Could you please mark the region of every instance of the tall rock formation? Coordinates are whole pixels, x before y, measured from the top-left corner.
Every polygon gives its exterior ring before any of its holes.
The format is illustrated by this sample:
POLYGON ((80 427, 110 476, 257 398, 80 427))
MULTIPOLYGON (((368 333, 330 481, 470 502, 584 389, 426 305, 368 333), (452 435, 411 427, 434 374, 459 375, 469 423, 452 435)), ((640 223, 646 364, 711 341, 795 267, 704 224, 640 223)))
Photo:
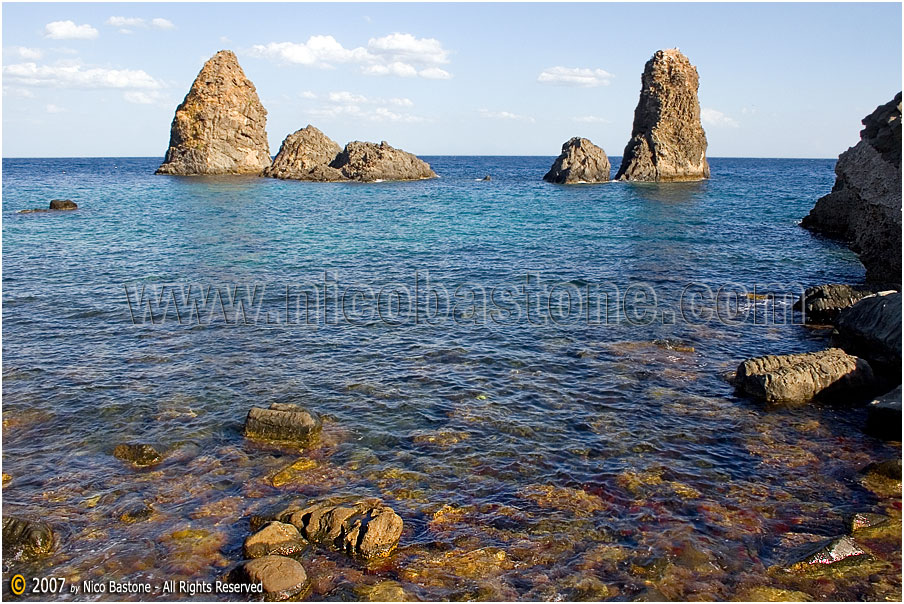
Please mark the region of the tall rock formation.
POLYGON ((867 281, 879 283, 900 285, 902 268, 902 173, 901 168, 902 146, 902 95, 899 91, 892 101, 880 106, 861 121, 865 128, 860 132, 861 142, 840 155, 835 167, 836 180, 831 192, 817 201, 814 207, 800 225, 810 230, 846 240, 865 266, 867 281))
POLYGON ((699 77, 696 69, 678 49, 658 50, 645 65, 639 102, 636 109, 631 139, 625 149, 621 165, 615 179, 620 180, 657 181, 690 181, 709 178, 710 172, 706 157, 707 140, 700 119, 700 108, 697 96, 699 77))
POLYGON ((338 170, 329 166, 343 149, 313 125, 307 127, 287 136, 272 164, 263 171, 263 176, 284 179, 319 181, 332 181, 345 180, 345 176, 338 170))
POLYGON ((157 170, 157 174, 190 175, 241 174, 258 174, 271 163, 266 128, 266 112, 259 99, 253 84, 245 75, 232 51, 222 50, 207 61, 196 78, 183 102, 177 107, 171 128, 170 143, 163 163, 157 170))
POLYGON ((595 145, 586 138, 575 137, 563 144, 561 153, 554 162, 547 174, 543 177, 545 181, 558 184, 595 183, 610 181, 610 164, 608 158, 603 149, 595 145))

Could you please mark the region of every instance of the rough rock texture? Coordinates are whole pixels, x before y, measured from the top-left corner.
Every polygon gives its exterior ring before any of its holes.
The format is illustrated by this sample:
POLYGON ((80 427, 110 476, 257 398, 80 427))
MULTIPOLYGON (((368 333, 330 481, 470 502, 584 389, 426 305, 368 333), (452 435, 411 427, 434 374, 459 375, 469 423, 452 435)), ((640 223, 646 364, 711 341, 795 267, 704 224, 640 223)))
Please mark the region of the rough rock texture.
POLYGON ((319 433, 322 427, 322 421, 318 415, 298 405, 292 404, 274 403, 267 409, 256 407, 250 409, 245 422, 244 436, 265 440, 304 443, 309 441, 319 433))
POLYGON ((860 287, 856 288, 842 284, 828 284, 808 288, 800 299, 793 306, 794 310, 803 311, 805 322, 809 324, 826 325, 834 324, 835 319, 840 311, 851 306, 863 298, 876 293, 875 289, 860 287))
POLYGON ((308 586, 308 579, 304 567, 297 561, 291 558, 273 555, 260 557, 242 564, 233 576, 233 580, 238 582, 261 583, 268 600, 283 600, 295 597, 305 591, 308 586))
POLYGON ((205 63, 182 103, 177 107, 171 127, 170 141, 164 162, 157 170, 157 174, 187 175, 258 174, 271 163, 266 128, 266 112, 259 99, 253 83, 246 77, 233 52, 223 49, 205 63))
POLYGON ((848 520, 848 524, 850 532, 856 532, 875 527, 884 525, 889 522, 889 517, 881 514, 858 512, 851 516, 848 520))
POLYGON ((851 307, 840 312, 835 323, 838 334, 837 338, 841 346, 849 352, 866 358, 874 368, 900 381, 901 374, 902 346, 901 324, 902 320, 902 294, 898 292, 884 295, 880 294, 863 298, 851 307))
POLYGON ((847 563, 869 559, 869 555, 852 540, 845 536, 816 544, 791 563, 788 568, 793 571, 809 571, 822 568, 826 566, 843 562, 847 563))
POLYGON ((435 178, 436 174, 427 163, 410 153, 394 148, 384 141, 379 144, 355 141, 349 143, 330 164, 330 167, 340 170, 346 179, 367 182, 382 180, 417 180, 435 178))
POLYGON ((277 155, 270 166, 263 171, 263 176, 284 179, 319 181, 338 181, 347 179, 339 170, 328 166, 343 150, 340 146, 311 124, 285 138, 277 155))
POLYGON ((625 149, 620 167, 616 176, 616 180, 659 181, 690 181, 709 178, 710 172, 706 157, 707 140, 700 120, 700 107, 697 95, 699 80, 697 70, 678 49, 658 50, 645 65, 639 102, 635 111, 632 137, 625 149))
POLYGON ((347 504, 338 505, 327 503, 319 503, 300 510, 288 512, 285 518, 299 529, 304 537, 310 541, 340 550, 347 554, 364 558, 370 558, 386 556, 397 546, 403 527, 403 521, 391 508, 374 499, 347 504))
POLYGON ((804 228, 846 240, 865 266, 867 281, 881 283, 900 284, 902 270, 901 173, 901 106, 902 96, 900 91, 892 101, 879 107, 862 121, 865 128, 860 132, 861 142, 840 155, 835 168, 836 180, 831 192, 817 201, 814 207, 801 223, 804 228))
POLYGON ((77 204, 70 200, 66 199, 55 199, 50 201, 49 210, 74 210, 78 208, 77 204))
POLYGON ((54 545, 53 532, 50 526, 44 522, 34 521, 4 514, 2 525, 3 558, 8 559, 23 560, 32 559, 49 554, 53 549, 54 545))
POLYGON ((899 384, 897 388, 873 400, 867 407, 867 419, 866 430, 871 433, 886 439, 900 441, 902 434, 902 388, 899 384))
POLYGON ((133 464, 137 466, 149 466, 157 463, 161 461, 162 457, 161 453, 154 447, 148 444, 138 444, 131 443, 117 445, 114 449, 113 454, 116 458, 133 464))
POLYGON ((548 182, 560 184, 591 183, 605 182, 610 180, 610 164, 608 158, 603 149, 595 145, 586 138, 575 137, 563 144, 561 154, 557 157, 552 166, 543 179, 548 182))
POLYGON ((861 396, 875 385, 873 372, 865 360, 852 356, 837 348, 831 348, 820 352, 777 356, 767 356, 750 359, 741 363, 736 372, 735 385, 750 396, 770 402, 806 402, 815 398, 836 398, 846 394, 855 397, 861 396))
POLYGON ((301 551, 305 546, 305 542, 295 525, 278 522, 270 522, 258 531, 245 539, 243 546, 243 553, 246 558, 257 558, 269 555, 290 555, 301 551))

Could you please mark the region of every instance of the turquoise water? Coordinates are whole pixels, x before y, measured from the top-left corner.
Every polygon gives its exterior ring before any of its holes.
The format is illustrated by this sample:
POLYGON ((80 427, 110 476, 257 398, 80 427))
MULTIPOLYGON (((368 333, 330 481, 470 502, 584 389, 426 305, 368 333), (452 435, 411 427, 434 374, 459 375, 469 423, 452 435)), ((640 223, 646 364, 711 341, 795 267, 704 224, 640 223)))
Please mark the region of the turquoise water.
POLYGON ((864 269, 847 248, 804 231, 796 223, 834 182, 833 160, 713 159, 711 181, 667 185, 618 183, 565 187, 540 182, 551 157, 426 157, 441 178, 423 182, 370 184, 303 183, 254 178, 188 178, 153 176, 154 158, 3 159, 3 471, 13 478, 3 491, 3 512, 38 515, 59 529, 58 554, 27 569, 71 579, 216 579, 239 560, 250 515, 293 499, 348 495, 381 497, 403 517, 406 527, 397 553, 371 568, 319 550, 304 553, 316 600, 360 597, 367 585, 389 578, 422 599, 631 599, 654 587, 669 598, 729 598, 751 583, 802 589, 814 597, 852 599, 900 594, 900 555, 881 583, 799 584, 768 572, 797 534, 840 535, 845 514, 901 506, 862 487, 856 472, 869 461, 901 452, 861 433, 862 411, 826 408, 770 409, 736 396, 723 377, 745 357, 825 348, 830 334, 790 323, 762 322, 768 311, 787 312, 787 304, 748 297, 743 292, 794 294, 815 283, 861 281, 864 269), (256 302, 271 319, 236 323, 232 304, 200 321, 144 323, 129 313, 141 287, 190 284, 220 288, 260 284, 265 292, 256 302), (303 403, 327 418, 321 442, 304 452, 249 443, 239 433, 249 407, 278 401, 303 403), (631 297, 627 310, 648 309, 641 320, 585 321, 577 311, 554 322, 541 309, 556 307, 541 290, 559 282, 555 303, 564 291, 655 291, 658 312, 631 297), (385 289, 384 321, 375 310, 308 322, 293 312, 298 293, 325 280, 331 291, 385 289), (388 293, 414 289, 416 276, 444 287, 457 311, 438 324, 412 320, 409 299, 388 293), (116 443, 144 441, 167 449, 165 462, 144 471, 128 468, 110 454, 116 443), (725 320, 686 318, 690 293, 725 287, 725 320), (473 300, 494 287, 508 314, 468 315, 473 300), (80 204, 77 212, 16 214, 62 196, 80 204), (148 521, 123 523, 121 511, 141 501, 155 510, 148 521), (274 474, 301 459, 310 460, 285 483, 274 486, 274 474), (293 301, 286 321, 285 288, 293 301))

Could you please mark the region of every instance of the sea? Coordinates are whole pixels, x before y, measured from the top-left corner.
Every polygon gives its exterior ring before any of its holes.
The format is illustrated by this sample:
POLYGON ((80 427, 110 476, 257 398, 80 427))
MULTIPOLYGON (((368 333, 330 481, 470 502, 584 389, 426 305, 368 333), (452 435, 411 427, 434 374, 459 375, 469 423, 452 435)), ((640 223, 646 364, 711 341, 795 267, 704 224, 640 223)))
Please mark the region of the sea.
MULTIPOLYGON (((4 593, 10 574, 67 579, 53 599, 155 599, 154 593, 84 593, 85 581, 146 584, 159 591, 165 581, 214 582, 240 562, 250 519, 298 502, 379 498, 403 517, 404 529, 398 548, 388 557, 363 562, 317 546, 297 555, 312 581, 308 599, 532 600, 731 599, 762 587, 836 601, 901 597, 900 541, 868 575, 817 578, 781 571, 799 546, 843 534, 852 512, 900 513, 900 495, 882 496, 864 486, 860 472, 869 461, 900 456, 900 448, 863 433, 865 410, 855 406, 770 406, 738 395, 728 379, 746 357, 820 350, 831 345, 831 330, 804 326, 792 303, 809 285, 862 282, 864 268, 846 246, 803 230, 798 222, 834 183, 834 159, 711 159, 711 180, 672 184, 624 183, 561 186, 541 181, 552 157, 424 157, 441 177, 421 182, 311 183, 248 177, 154 176, 160 158, 2 159, 2 321, 3 514, 40 519, 54 527, 54 553, 33 561, 3 558, 4 593), (241 428, 250 407, 298 403, 323 417, 323 433, 309 446, 284 446, 244 439, 241 428), (112 456, 120 443, 148 443, 164 453, 161 463, 140 469, 112 456), (74 200, 77 211, 24 213, 57 198, 74 200)), ((230 595, 184 593, 169 599, 229 599, 230 595)), ((22 598, 48 599, 30 589, 22 598)))

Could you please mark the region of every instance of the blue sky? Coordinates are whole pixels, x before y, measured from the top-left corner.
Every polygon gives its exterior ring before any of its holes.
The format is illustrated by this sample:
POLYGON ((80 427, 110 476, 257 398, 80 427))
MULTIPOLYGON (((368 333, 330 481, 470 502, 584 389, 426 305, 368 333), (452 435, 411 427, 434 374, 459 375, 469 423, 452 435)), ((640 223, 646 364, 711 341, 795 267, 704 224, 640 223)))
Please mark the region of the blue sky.
POLYGON ((166 150, 172 116, 205 59, 224 47, 235 51, 269 112, 268 131, 272 155, 287 134, 312 122, 341 145, 350 140, 385 141, 418 154, 556 155, 562 143, 572 136, 588 137, 612 155, 620 156, 629 138, 644 64, 656 49, 678 46, 699 69, 701 102, 711 157, 834 157, 857 141, 861 118, 901 89, 901 4, 868 4, 278 4, 3 3, 3 157, 162 156, 166 150))

